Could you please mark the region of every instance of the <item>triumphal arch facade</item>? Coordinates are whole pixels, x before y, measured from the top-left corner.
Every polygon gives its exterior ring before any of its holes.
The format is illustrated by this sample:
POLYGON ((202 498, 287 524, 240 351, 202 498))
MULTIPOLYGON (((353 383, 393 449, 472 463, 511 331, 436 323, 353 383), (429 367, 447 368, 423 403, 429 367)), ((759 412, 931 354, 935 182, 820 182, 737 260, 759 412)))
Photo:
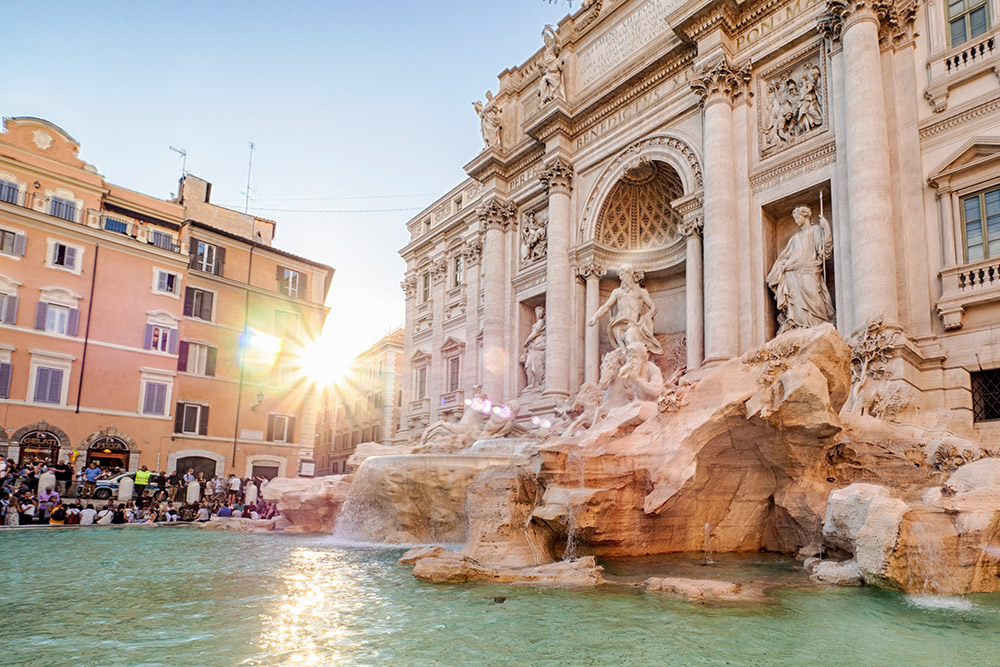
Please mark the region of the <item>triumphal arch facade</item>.
POLYGON ((403 429, 413 435, 435 421, 457 419, 474 392, 483 392, 494 405, 515 405, 520 419, 542 419, 600 374, 601 356, 615 345, 603 323, 588 325, 619 283, 624 265, 652 299, 648 311, 663 358, 696 377, 701 369, 744 354, 788 329, 831 320, 843 336, 881 335, 884 390, 866 406, 871 411, 1000 439, 1000 193, 1000 4, 1000 0, 967 0, 961 7, 936 0, 746 0, 592 0, 541 34, 542 47, 524 63, 499 74, 499 89, 473 104, 481 119, 484 150, 464 167, 469 177, 408 223, 412 241, 400 252, 407 263, 403 429))

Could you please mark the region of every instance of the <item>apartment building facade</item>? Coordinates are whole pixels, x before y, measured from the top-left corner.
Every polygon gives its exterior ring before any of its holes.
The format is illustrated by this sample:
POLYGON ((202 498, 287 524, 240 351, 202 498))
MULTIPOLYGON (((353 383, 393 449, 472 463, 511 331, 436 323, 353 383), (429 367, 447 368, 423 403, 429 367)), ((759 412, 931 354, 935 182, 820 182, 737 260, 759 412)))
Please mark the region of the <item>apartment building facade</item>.
POLYGON ((329 310, 323 305, 334 269, 271 247, 276 223, 210 204, 210 183, 190 175, 183 177, 177 197, 169 202, 113 185, 77 156, 79 144, 61 128, 37 118, 6 118, 0 140, 0 454, 15 460, 74 460, 78 467, 90 462, 133 470, 143 465, 160 470, 191 467, 208 474, 295 475, 301 460, 311 460, 315 426, 313 391, 302 368, 305 351, 320 330, 329 310))

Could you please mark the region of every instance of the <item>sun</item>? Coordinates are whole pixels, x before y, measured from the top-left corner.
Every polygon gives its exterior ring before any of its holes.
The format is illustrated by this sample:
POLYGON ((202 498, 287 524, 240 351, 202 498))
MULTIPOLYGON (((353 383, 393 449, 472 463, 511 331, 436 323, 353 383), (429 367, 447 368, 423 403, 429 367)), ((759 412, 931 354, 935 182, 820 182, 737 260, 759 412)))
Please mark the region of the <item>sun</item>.
POLYGON ((350 369, 351 359, 337 353, 336 347, 329 342, 321 339, 305 346, 300 355, 300 363, 303 373, 319 388, 330 388, 345 377, 350 369))

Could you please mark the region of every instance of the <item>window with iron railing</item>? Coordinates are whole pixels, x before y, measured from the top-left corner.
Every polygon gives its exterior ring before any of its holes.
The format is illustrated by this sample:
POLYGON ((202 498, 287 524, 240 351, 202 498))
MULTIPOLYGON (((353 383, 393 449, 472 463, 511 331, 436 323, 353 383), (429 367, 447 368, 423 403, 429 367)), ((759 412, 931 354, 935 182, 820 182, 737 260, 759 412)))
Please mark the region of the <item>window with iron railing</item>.
POLYGON ((128 234, 129 230, 128 222, 126 222, 111 218, 104 218, 104 229, 110 231, 121 234, 128 234))
POLYGON ((953 47, 957 46, 986 33, 989 29, 989 23, 988 4, 986 0, 951 0, 948 4, 948 16, 950 45, 953 47))
POLYGON ((151 237, 151 243, 155 246, 164 249, 174 251, 175 249, 174 238, 169 234, 153 230, 151 237))
POLYGON ((76 221, 77 213, 77 207, 76 202, 58 197, 52 197, 50 203, 49 214, 55 217, 70 221, 76 221))
POLYGON ((0 201, 18 205, 19 195, 19 189, 17 184, 15 183, 0 179, 0 201))
POLYGON ((1000 369, 995 369, 970 373, 973 403, 973 422, 1000 421, 1000 369))

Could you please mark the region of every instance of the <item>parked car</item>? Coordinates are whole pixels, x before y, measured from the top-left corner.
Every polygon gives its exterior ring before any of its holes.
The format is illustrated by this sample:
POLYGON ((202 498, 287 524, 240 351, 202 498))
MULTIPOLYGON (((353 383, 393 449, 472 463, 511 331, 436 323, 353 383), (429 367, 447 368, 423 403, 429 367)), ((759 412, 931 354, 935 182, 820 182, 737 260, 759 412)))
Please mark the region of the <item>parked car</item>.
POLYGON ((96 481, 93 495, 93 499, 104 500, 117 496, 119 486, 122 478, 128 477, 134 481, 136 472, 130 472, 124 473, 108 479, 100 479, 96 481))

